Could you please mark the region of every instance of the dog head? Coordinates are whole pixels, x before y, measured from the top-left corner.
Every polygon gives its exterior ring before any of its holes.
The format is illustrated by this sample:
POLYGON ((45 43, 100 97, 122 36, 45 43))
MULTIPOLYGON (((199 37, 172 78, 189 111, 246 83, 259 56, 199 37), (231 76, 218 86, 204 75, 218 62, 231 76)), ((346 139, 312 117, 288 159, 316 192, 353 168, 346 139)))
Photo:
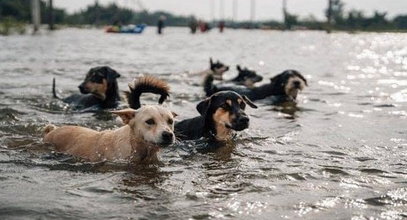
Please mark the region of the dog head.
POLYGON ((229 70, 229 66, 227 66, 219 61, 219 59, 215 64, 212 59, 211 57, 210 59, 210 70, 212 70, 214 78, 218 80, 222 80, 223 76, 224 73, 229 70))
POLYGON ((136 110, 132 109, 125 109, 111 112, 121 117, 122 121, 126 124, 130 126, 132 132, 131 136, 135 137, 138 141, 162 147, 168 146, 174 143, 175 139, 174 132, 174 118, 177 115, 162 106, 158 105, 147 105, 143 106, 136 110))
POLYGON ((217 139, 225 139, 229 138, 230 130, 241 131, 249 127, 249 118, 245 112, 246 104, 253 108, 258 108, 245 96, 241 96, 235 92, 231 91, 222 91, 214 94, 208 98, 202 101, 197 105, 197 109, 200 114, 204 117, 209 127, 209 131, 214 132, 217 139))
POLYGON ((87 74, 83 83, 82 83, 78 86, 82 94, 86 94, 91 93, 103 100, 105 100, 107 91, 113 87, 117 87, 117 82, 116 78, 121 77, 119 76, 121 75, 111 68, 107 66, 98 66, 100 67, 95 67, 90 69, 87 74))
POLYGON ((236 67, 238 71, 239 72, 237 77, 231 80, 233 82, 239 85, 243 85, 250 88, 254 86, 254 84, 263 80, 263 77, 257 74, 255 71, 247 69, 246 67, 242 69, 239 64, 236 67))
POLYGON ((278 95, 285 95, 295 100, 299 92, 303 90, 307 85, 308 87, 307 81, 304 76, 301 75, 298 71, 294 70, 287 70, 283 72, 272 78, 271 79, 271 83, 274 84, 275 93, 278 95))

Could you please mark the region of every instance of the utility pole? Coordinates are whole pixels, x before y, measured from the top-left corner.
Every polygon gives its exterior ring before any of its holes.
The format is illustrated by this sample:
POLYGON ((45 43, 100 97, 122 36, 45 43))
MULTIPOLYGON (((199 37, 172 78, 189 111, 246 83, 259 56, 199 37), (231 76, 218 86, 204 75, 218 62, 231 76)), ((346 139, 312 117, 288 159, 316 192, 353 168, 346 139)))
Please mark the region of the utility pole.
POLYGON ((215 0, 210 0, 210 5, 211 19, 213 22, 215 19, 215 0))
POLYGON ((289 28, 287 26, 287 0, 281 0, 283 1, 282 3, 282 7, 283 17, 285 29, 289 28))
POLYGON ((334 0, 328 0, 328 4, 327 17, 327 33, 330 33, 331 32, 332 24, 332 12, 333 14, 332 7, 333 3, 332 1, 334 0))
POLYGON ((40 1, 38 0, 31 0, 32 14, 33 32, 34 34, 37 33, 40 27, 41 20, 40 5, 40 1))
POLYGON ((48 3, 49 7, 48 8, 48 18, 49 30, 54 30, 54 20, 53 5, 53 0, 49 0, 48 3))
POLYGON ((99 5, 99 1, 97 0, 95 0, 95 23, 94 25, 98 26, 99 24, 99 17, 100 19, 99 10, 100 10, 99 5))
POLYGON ((232 18, 235 23, 237 19, 238 4, 237 0, 233 0, 233 10, 232 8, 233 13, 232 18))
POLYGON ((224 0, 220 0, 220 8, 219 6, 220 14, 220 20, 224 20, 225 13, 224 8, 224 0))
POLYGON ((254 27, 255 13, 255 7, 256 3, 255 0, 251 0, 251 5, 250 10, 251 8, 250 16, 250 20, 252 25, 252 29, 254 27))

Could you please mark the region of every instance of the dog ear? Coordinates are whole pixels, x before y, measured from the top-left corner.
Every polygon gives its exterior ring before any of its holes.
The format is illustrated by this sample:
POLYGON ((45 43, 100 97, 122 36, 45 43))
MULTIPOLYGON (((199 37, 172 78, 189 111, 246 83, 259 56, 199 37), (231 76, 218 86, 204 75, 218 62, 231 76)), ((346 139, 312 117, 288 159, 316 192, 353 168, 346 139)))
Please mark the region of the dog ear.
POLYGON ((236 67, 239 72, 243 71, 242 70, 240 66, 241 65, 237 65, 236 67))
POLYGON ((114 111, 111 111, 111 113, 118 115, 122 120, 124 124, 128 124, 130 121, 130 120, 134 118, 137 112, 137 110, 132 109, 128 108, 126 109, 114 111))
POLYGON ((109 67, 107 67, 106 77, 108 82, 113 82, 115 79, 120 77, 120 74, 113 69, 109 67))
POLYGON ((178 116, 178 114, 174 112, 171 112, 174 118, 178 116))
POLYGON ((295 70, 294 74, 304 81, 305 85, 308 86, 308 85, 307 81, 303 75, 296 71, 295 70))
POLYGON ((246 104, 247 104, 251 107, 257 109, 258 108, 247 96, 243 95, 242 97, 246 104))
POLYGON ((206 99, 202 101, 198 104, 196 108, 199 113, 203 116, 205 116, 209 108, 211 101, 211 99, 210 98, 206 98, 206 99))
POLYGON ((213 65, 213 61, 211 56, 210 58, 210 63, 211 67, 213 65))

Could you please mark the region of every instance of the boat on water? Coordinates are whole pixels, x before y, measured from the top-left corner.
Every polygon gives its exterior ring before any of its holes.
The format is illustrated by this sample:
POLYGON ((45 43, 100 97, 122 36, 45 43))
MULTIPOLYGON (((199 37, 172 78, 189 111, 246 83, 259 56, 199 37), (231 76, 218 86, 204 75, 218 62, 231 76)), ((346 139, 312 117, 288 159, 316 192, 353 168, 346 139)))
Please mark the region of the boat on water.
POLYGON ((143 32, 147 25, 145 24, 137 24, 139 25, 135 25, 117 26, 110 26, 106 27, 105 31, 108 33, 123 33, 136 34, 140 34, 143 32))

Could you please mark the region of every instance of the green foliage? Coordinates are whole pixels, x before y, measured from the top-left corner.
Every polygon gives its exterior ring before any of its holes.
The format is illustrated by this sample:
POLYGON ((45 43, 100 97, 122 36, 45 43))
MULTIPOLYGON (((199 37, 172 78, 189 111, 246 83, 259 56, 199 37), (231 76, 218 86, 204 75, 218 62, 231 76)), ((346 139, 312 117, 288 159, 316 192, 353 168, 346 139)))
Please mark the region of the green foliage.
POLYGON ((13 17, 6 17, 2 19, 0 23, 0 35, 8 35, 14 33, 24 34, 26 29, 25 28, 25 24, 15 20, 13 17))

